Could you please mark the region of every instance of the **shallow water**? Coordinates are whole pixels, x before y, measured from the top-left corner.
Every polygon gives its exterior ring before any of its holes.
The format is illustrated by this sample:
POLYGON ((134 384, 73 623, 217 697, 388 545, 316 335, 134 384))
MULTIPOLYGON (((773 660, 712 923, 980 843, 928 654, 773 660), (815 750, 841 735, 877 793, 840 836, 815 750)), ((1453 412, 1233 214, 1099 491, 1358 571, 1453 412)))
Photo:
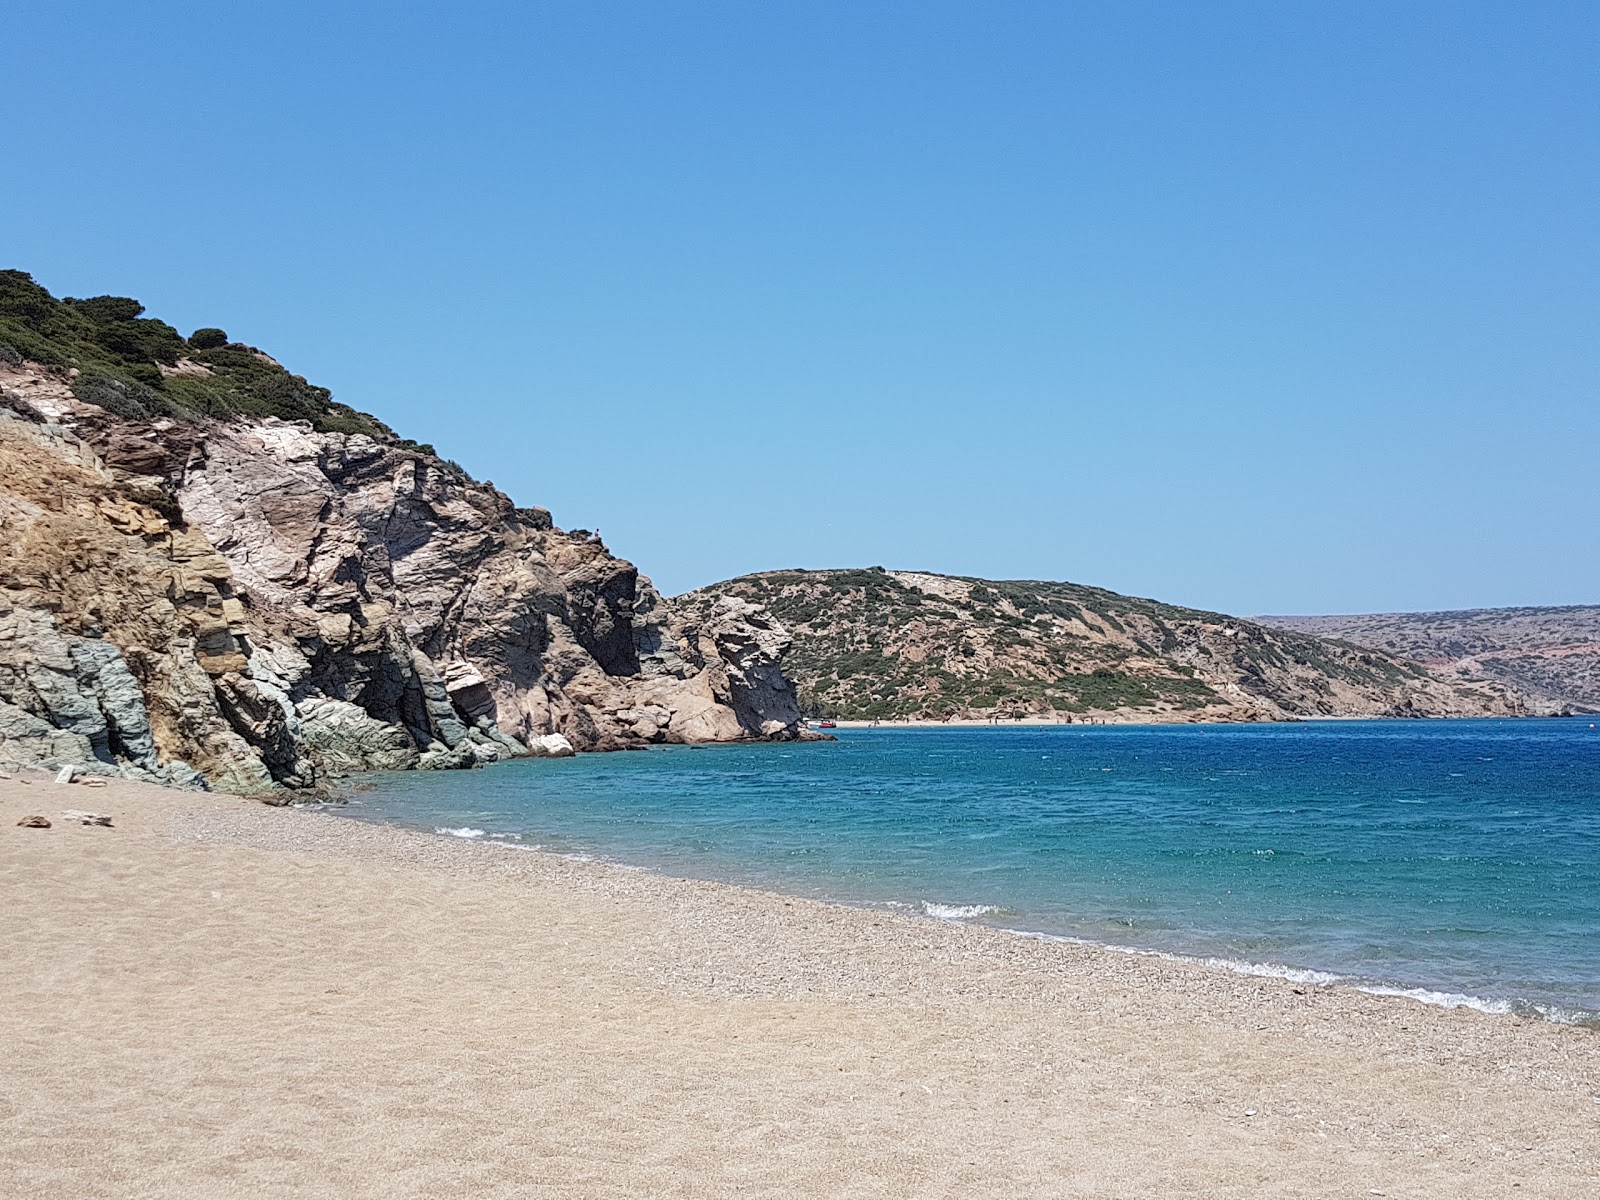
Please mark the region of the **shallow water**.
POLYGON ((1359 985, 1427 990, 1432 1000, 1541 1011, 1563 1020, 1600 1014, 1600 733, 1585 720, 1319 722, 1265 726, 1071 727, 842 730, 838 743, 681 748, 510 763, 475 772, 369 775, 345 815, 858 904, 901 906, 932 915, 1134 948, 1337 975, 1359 985))

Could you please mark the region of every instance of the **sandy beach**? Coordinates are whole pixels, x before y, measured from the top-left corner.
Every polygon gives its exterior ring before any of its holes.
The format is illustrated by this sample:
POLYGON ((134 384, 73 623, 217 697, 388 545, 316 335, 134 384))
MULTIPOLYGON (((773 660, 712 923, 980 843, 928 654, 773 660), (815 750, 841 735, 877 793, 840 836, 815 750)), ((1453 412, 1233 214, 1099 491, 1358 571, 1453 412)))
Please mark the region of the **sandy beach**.
POLYGON ((848 908, 357 823, 322 813, 134 785, 92 788, 0 780, 0 1196, 21 1198, 791 1196, 1591 1197, 1600 1193, 1600 1037, 1594 1031, 1226 972, 908 916, 848 908), (111 814, 111 829, 62 820, 70 808, 111 814), (49 830, 16 826, 35 812, 55 822, 49 830))

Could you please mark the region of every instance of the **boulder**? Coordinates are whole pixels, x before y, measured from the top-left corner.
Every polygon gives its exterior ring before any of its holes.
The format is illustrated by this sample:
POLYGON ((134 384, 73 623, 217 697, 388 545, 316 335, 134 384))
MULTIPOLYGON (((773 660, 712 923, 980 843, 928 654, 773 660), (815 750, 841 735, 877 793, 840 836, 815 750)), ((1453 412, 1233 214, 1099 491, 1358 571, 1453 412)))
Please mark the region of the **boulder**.
POLYGON ((564 735, 558 733, 539 736, 529 743, 529 748, 533 755, 540 757, 553 757, 557 758, 574 756, 576 750, 564 735))
POLYGON ((495 706, 488 684, 479 671, 468 662, 454 661, 444 665, 442 672, 443 687, 453 705, 463 713, 472 718, 492 714, 495 706))
POLYGON ((301 745, 322 770, 335 773, 407 769, 417 765, 420 753, 404 729, 373 717, 355 704, 320 696, 301 701, 295 708, 301 722, 301 745))
POLYGON ((67 763, 79 763, 93 756, 88 738, 56 726, 44 719, 0 699, 0 764, 10 768, 35 767, 47 770, 57 770, 67 763))

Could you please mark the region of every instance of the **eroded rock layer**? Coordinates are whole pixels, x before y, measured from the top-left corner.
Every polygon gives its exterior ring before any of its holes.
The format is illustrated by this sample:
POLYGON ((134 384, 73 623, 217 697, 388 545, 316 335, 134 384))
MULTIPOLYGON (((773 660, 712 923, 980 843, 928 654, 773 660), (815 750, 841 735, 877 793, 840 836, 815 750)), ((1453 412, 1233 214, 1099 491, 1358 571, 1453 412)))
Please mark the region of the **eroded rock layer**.
POLYGON ((248 793, 314 786, 331 772, 471 765, 528 753, 803 736, 794 691, 780 670, 789 637, 761 606, 732 597, 688 622, 638 572, 587 534, 561 532, 544 509, 515 507, 504 494, 421 449, 364 433, 319 432, 303 421, 128 419, 73 398, 67 372, 0 363, 0 764, 67 765, 248 793))

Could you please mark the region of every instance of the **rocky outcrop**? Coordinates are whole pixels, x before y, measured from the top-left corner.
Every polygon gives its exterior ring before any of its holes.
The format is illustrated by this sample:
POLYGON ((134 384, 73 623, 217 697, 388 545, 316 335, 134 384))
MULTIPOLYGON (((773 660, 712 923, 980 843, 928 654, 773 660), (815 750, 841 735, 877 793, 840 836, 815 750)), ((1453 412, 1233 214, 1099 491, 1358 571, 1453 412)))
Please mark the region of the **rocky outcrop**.
POLYGON ((769 737, 785 737, 799 715, 796 687, 783 674, 780 666, 792 643, 791 635, 764 607, 735 596, 723 596, 710 606, 699 626, 701 637, 710 643, 702 651, 703 659, 722 662, 728 679, 730 704, 742 727, 749 733, 769 737))
POLYGON ((64 633, 50 612, 0 601, 0 697, 0 763, 8 766, 82 764, 86 770, 122 773, 166 783, 191 784, 197 781, 195 772, 182 763, 163 763, 158 754, 144 697, 121 651, 107 640, 64 633))
POLYGON ((363 433, 315 432, 308 422, 128 419, 73 399, 65 377, 31 365, 0 368, 0 764, 61 766, 246 792, 314 787, 331 774, 358 770, 467 767, 512 757, 648 744, 803 737, 795 694, 780 670, 789 637, 763 608, 739 600, 693 620, 672 608, 637 570, 587 534, 561 532, 544 509, 519 508, 492 486, 412 445, 363 433))

